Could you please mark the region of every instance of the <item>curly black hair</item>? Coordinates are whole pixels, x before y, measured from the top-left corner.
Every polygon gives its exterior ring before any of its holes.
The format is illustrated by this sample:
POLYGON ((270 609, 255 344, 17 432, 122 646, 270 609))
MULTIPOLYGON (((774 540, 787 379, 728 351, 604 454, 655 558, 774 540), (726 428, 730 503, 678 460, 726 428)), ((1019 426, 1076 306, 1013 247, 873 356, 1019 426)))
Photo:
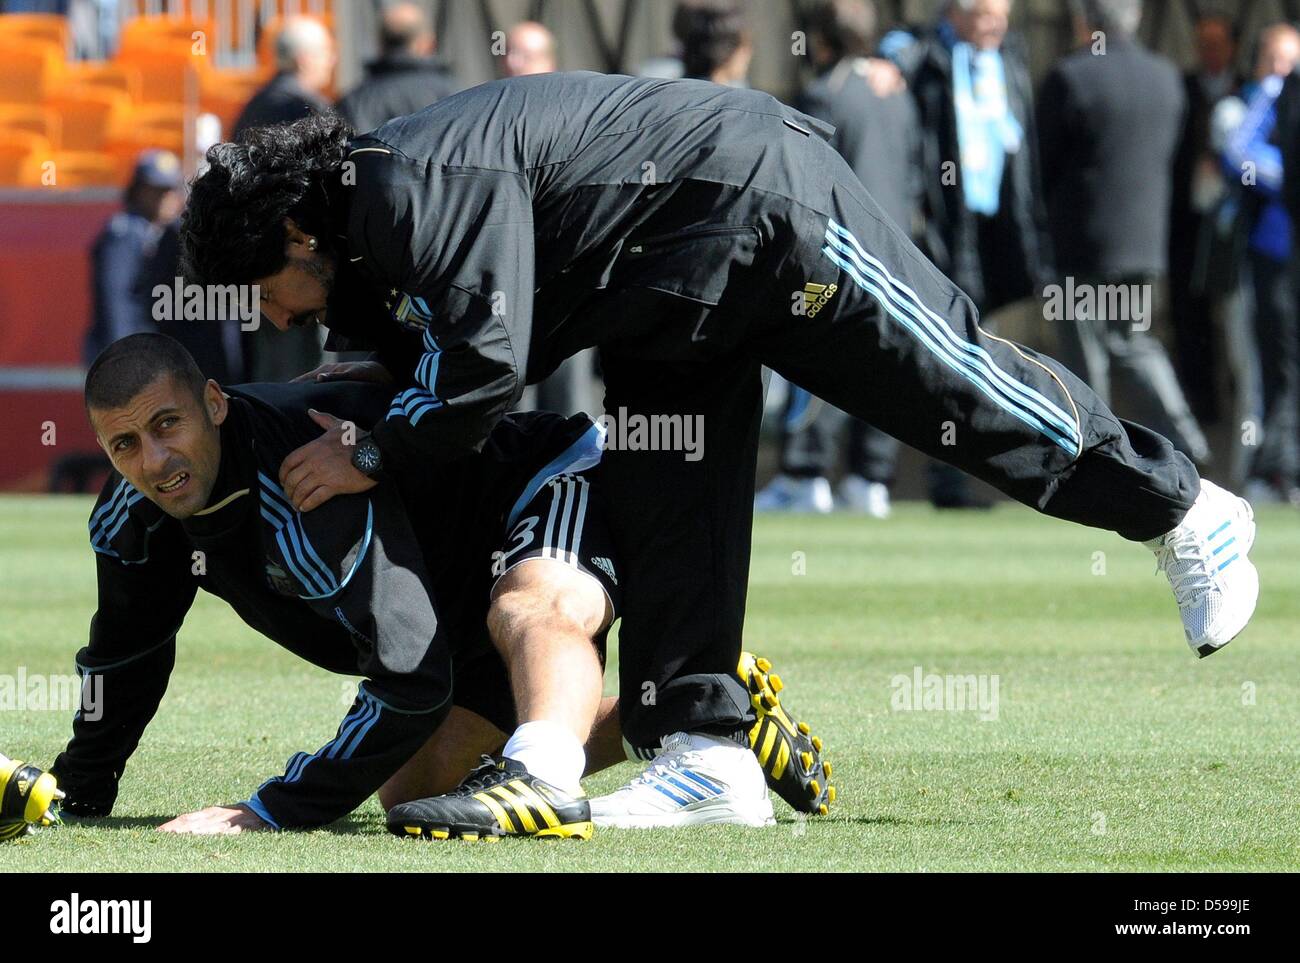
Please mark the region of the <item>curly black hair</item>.
POLYGON ((202 284, 247 284, 278 272, 286 265, 284 219, 290 217, 308 234, 326 234, 328 211, 327 180, 341 168, 353 130, 335 114, 314 114, 293 123, 246 129, 236 143, 220 143, 207 150, 207 169, 191 182, 191 191, 181 222, 181 270, 188 282, 202 284))

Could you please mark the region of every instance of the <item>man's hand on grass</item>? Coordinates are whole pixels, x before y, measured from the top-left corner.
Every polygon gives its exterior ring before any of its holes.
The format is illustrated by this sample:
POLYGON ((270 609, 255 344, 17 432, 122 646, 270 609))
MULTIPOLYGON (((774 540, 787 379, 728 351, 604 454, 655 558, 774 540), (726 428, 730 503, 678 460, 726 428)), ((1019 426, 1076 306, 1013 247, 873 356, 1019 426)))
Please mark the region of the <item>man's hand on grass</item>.
POLYGON ((246 806, 239 805, 231 807, 214 806, 179 816, 158 827, 158 831, 181 834, 202 835, 232 834, 242 832, 269 829, 269 825, 246 806))

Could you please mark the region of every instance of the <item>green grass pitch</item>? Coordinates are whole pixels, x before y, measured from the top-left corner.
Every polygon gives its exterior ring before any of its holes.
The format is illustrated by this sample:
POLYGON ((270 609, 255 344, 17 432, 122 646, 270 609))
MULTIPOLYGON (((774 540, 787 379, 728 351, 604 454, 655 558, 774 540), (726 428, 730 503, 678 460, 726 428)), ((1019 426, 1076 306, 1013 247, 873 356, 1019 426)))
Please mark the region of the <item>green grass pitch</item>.
MULTIPOLYGON (((830 818, 798 819, 777 799, 778 825, 766 831, 716 827, 655 833, 600 831, 590 843, 505 840, 495 845, 404 841, 387 834, 374 798, 346 820, 318 832, 198 838, 158 834, 153 828, 175 814, 243 798, 299 749, 312 751, 331 737, 349 699, 343 680, 314 669, 244 627, 222 602, 202 594, 184 629, 170 690, 124 778, 111 819, 59 827, 0 849, 0 869, 13 871, 586 870, 1300 870, 1300 743, 1300 513, 1262 509, 1254 557, 1262 573, 1262 600, 1253 623, 1227 650, 1200 662, 1187 649, 1167 586, 1148 552, 1113 535, 1049 520, 1013 505, 986 514, 942 515, 920 506, 902 506, 887 524, 846 516, 757 519, 748 624, 749 645, 772 659, 787 682, 786 701, 825 738, 840 797, 830 818), (998 683, 997 719, 959 710, 898 711, 892 679, 922 673, 986 676, 998 683)), ((0 674, 69 673, 95 603, 93 563, 86 539, 87 498, 0 498, 0 674)), ((70 735, 70 715, 54 711, 0 711, 0 751, 48 766, 70 735)), ((589 793, 609 790, 636 771, 628 763, 588 781, 589 793)))

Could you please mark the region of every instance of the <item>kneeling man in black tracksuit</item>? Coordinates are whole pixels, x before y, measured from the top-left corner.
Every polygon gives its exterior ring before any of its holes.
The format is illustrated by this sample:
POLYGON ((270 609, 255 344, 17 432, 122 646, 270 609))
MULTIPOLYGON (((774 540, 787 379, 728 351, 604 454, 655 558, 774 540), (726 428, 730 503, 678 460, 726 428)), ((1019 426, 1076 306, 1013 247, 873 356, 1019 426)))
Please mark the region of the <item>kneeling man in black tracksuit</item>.
MULTIPOLYGON (((393 811, 394 831, 467 835, 590 835, 590 817, 577 780, 622 758, 613 699, 600 706, 601 654, 620 596, 617 561, 610 550, 601 495, 599 428, 588 419, 536 413, 512 416, 499 423, 483 451, 417 484, 381 483, 363 495, 345 495, 306 515, 292 509, 275 479, 282 457, 326 428, 347 431, 318 412, 326 406, 346 417, 360 437, 387 409, 389 392, 359 383, 237 386, 224 390, 202 376, 184 348, 164 335, 142 334, 118 341, 103 352, 87 376, 86 401, 93 427, 115 466, 90 518, 90 538, 97 562, 99 605, 77 670, 106 690, 101 716, 74 718, 74 737, 53 767, 73 815, 105 815, 112 809, 122 771, 163 696, 174 661, 177 633, 200 587, 226 600, 250 626, 319 667, 365 678, 334 739, 313 754, 300 753, 241 804, 188 813, 162 828, 182 832, 228 832, 248 828, 298 828, 325 824, 351 811, 377 789, 385 808, 456 787, 482 754, 496 752, 513 732, 498 762, 471 776, 458 819, 432 824, 393 811), (514 700, 498 648, 510 665, 539 660, 566 680, 565 698, 544 703, 523 692, 514 700), (589 745, 570 759, 547 751, 556 727, 589 745)), ((793 789, 789 779, 772 783, 784 795, 793 789)), ((763 684, 755 666, 745 681, 763 684)))

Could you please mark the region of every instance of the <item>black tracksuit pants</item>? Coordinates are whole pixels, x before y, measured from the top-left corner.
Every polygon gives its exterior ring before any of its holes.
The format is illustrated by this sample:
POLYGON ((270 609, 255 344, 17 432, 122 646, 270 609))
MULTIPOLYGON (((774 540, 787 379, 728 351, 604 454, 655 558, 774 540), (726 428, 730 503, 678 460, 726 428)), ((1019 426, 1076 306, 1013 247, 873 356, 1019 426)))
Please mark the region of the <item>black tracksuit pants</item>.
POLYGON ((604 463, 614 539, 627 573, 620 640, 622 727, 629 745, 644 750, 678 729, 739 735, 753 718, 746 692, 734 674, 742 640, 761 402, 760 367, 766 364, 803 389, 937 459, 953 464, 1045 514, 1145 541, 1177 526, 1200 490, 1193 464, 1161 435, 1120 419, 1082 382, 1058 362, 981 330, 974 305, 893 226, 840 157, 825 143, 810 137, 797 200, 773 199, 773 241, 757 261, 743 303, 719 304, 716 318, 680 319, 701 349, 698 359, 653 360, 630 345, 601 350, 607 385, 606 411, 697 414, 704 417, 703 457, 691 462, 679 451, 606 451, 604 463), (790 310, 810 283, 835 287, 816 312, 790 310))

